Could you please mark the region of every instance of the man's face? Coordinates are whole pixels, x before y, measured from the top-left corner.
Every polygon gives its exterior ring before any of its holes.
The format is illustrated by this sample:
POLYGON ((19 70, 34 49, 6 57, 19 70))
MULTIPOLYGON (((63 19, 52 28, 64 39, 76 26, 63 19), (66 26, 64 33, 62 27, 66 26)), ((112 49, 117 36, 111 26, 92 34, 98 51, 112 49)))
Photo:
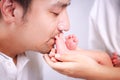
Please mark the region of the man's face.
POLYGON ((19 27, 23 26, 22 27, 22 28, 18 30, 21 30, 19 36, 22 39, 18 39, 24 42, 21 43, 24 44, 24 45, 27 50, 31 50, 38 51, 44 53, 48 53, 53 47, 55 43, 55 36, 62 32, 64 29, 65 31, 69 30, 69 23, 68 16, 66 10, 67 5, 70 3, 70 0, 58 0, 60 1, 56 0, 33 0, 31 4, 30 8, 25 16, 25 20, 24 24, 17 23, 20 24, 19 27))

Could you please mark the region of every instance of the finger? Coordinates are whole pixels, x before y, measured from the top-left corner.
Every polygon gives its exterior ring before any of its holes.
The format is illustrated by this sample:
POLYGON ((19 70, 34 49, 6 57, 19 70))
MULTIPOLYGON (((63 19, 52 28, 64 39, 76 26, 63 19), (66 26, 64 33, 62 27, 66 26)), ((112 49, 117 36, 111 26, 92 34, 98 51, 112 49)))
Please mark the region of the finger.
POLYGON ((115 55, 114 54, 113 59, 117 59, 117 55, 115 55))
POLYGON ((118 58, 116 53, 113 53, 112 57, 110 58, 113 60, 118 58))
POLYGON ((54 57, 56 53, 55 50, 56 49, 52 49, 50 53, 49 54, 50 57, 54 57))
POLYGON ((51 59, 53 62, 57 62, 58 60, 55 59, 55 57, 51 57, 51 59))
POLYGON ((113 60, 117 60, 119 58, 116 56, 112 56, 111 60, 112 59, 113 60))
POLYGON ((47 64, 53 68, 54 69, 60 69, 64 68, 64 62, 53 62, 48 55, 49 54, 44 54, 44 56, 43 57, 47 64))
POLYGON ((67 53, 63 54, 56 54, 55 57, 57 59, 60 61, 67 62, 72 62, 77 61, 77 57, 79 60, 80 56, 79 58, 80 54, 79 56, 76 54, 75 54, 71 53, 73 54, 67 53))
POLYGON ((120 67, 120 60, 119 60, 115 63, 112 64, 116 67, 120 67))
POLYGON ((48 65, 52 66, 54 63, 50 58, 48 55, 49 54, 44 54, 43 56, 44 60, 48 63, 48 65))
POLYGON ((114 59, 116 60, 113 60, 113 64, 118 64, 118 60, 114 59))
POLYGON ((114 51, 113 56, 117 56, 117 53, 115 52, 114 51))

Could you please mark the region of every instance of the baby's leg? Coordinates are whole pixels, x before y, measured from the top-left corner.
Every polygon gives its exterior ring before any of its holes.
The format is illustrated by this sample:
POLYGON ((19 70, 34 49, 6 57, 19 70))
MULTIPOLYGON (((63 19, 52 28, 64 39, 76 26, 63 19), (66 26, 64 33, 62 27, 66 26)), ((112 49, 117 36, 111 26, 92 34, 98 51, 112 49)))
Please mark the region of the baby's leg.
POLYGON ((65 43, 68 49, 71 50, 75 50, 78 44, 78 40, 76 36, 74 35, 70 35, 66 37, 66 39, 65 43))
POLYGON ((54 49, 52 49, 49 55, 49 56, 53 62, 59 61, 57 59, 56 61, 55 54, 60 54, 67 53, 68 49, 66 46, 63 36, 63 34, 61 34, 55 37, 56 39, 56 50, 54 49))

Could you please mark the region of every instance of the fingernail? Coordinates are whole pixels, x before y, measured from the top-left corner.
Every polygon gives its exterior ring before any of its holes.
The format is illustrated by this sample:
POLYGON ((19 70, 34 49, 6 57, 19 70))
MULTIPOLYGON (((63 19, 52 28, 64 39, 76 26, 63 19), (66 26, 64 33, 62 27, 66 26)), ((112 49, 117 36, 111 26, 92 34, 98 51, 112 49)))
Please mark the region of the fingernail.
POLYGON ((55 58, 59 59, 60 58, 60 54, 56 54, 55 57, 55 58))

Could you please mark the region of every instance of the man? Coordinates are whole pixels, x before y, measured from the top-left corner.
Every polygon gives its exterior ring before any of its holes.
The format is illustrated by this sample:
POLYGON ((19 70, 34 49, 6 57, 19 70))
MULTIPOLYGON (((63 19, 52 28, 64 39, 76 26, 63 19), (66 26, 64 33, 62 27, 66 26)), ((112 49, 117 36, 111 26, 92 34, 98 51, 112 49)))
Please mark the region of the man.
POLYGON ((35 51, 43 53, 49 53, 52 48, 53 48, 55 41, 55 36, 59 34, 63 31, 65 31, 69 30, 69 23, 68 16, 66 11, 66 7, 70 4, 70 0, 1 0, 0 3, 0 11, 1 9, 0 16, 0 80, 42 80, 41 76, 41 69, 39 69, 40 64, 39 60, 41 60, 33 53, 29 55, 29 54, 30 53, 26 54, 26 51, 35 51))

